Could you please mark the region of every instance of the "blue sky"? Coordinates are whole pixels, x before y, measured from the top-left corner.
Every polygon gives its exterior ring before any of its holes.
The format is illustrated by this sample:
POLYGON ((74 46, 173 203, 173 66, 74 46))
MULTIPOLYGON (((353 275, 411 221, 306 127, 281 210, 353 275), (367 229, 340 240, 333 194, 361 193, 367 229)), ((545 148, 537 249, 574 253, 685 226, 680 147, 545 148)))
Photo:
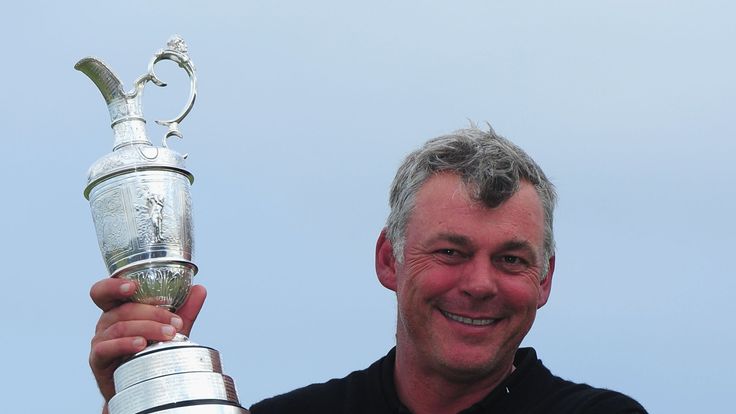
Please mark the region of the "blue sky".
MULTIPOLYGON (((102 403, 87 365, 89 342, 99 313, 88 297, 89 286, 105 274, 83 190, 87 167, 113 147, 108 114, 98 90, 73 64, 89 54, 106 61, 129 88, 173 32, 184 36, 200 80, 198 102, 181 127, 185 138, 170 145, 190 155, 199 276, 211 293, 191 339, 219 349, 244 404, 365 367, 388 350, 394 341, 395 298, 375 280, 372 249, 387 214, 387 191, 394 172, 404 155, 427 139, 466 126, 469 120, 491 123, 497 131, 529 151, 556 184, 560 198, 556 217, 557 267, 551 296, 526 341, 557 375, 627 392, 655 413, 721 412, 731 404, 734 335, 731 302, 736 283, 731 257, 736 246, 734 136, 736 6, 726 1, 416 1, 382 2, 295 1, 263 2, 19 2, 5 6, 0 21, 4 99, 0 100, 3 194, 0 206, 1 250, 6 294, 0 304, 5 375, 0 377, 7 412, 96 412, 102 403)), ((151 121, 177 114, 187 94, 186 76, 163 62, 157 70, 171 85, 164 89, 147 88, 144 103, 152 140, 158 143, 165 132, 151 121)))

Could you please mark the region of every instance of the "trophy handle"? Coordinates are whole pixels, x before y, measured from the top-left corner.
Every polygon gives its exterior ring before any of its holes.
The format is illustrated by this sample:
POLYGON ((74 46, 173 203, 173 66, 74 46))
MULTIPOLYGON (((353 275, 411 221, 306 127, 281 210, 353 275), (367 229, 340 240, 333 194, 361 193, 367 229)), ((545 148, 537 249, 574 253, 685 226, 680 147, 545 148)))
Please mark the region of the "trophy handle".
POLYGON ((160 87, 165 87, 167 84, 159 79, 156 75, 154 69, 155 64, 162 60, 170 60, 178 64, 179 67, 185 70, 189 77, 190 81, 190 92, 186 105, 179 115, 171 119, 165 120, 155 120, 157 124, 168 127, 168 130, 162 142, 162 147, 167 147, 167 139, 173 136, 184 138, 179 129, 180 122, 189 114, 196 100, 196 93, 197 81, 195 68, 191 60, 187 54, 187 47, 183 39, 179 35, 174 35, 167 43, 167 48, 157 52, 149 63, 148 68, 148 72, 140 77, 135 82, 135 95, 141 92, 146 82, 150 81, 160 87))

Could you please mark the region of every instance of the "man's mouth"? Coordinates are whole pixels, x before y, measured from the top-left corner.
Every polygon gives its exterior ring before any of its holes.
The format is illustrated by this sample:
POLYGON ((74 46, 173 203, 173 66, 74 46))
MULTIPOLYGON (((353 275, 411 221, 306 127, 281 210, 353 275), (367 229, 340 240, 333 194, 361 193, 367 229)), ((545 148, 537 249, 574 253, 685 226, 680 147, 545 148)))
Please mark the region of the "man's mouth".
POLYGON ((486 326, 494 323, 497 319, 485 318, 471 318, 451 313, 440 309, 440 312, 446 317, 451 320, 468 325, 475 326, 486 326))

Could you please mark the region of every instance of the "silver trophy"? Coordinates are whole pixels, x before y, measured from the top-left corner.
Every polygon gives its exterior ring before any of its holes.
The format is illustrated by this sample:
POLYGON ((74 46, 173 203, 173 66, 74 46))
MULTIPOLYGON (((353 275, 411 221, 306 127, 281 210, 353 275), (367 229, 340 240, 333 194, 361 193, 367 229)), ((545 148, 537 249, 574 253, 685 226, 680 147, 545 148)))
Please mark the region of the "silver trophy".
MULTIPOLYGON (((179 125, 192 108, 196 97, 196 74, 183 40, 176 35, 150 61, 147 73, 138 78, 130 92, 125 92, 121 82, 103 62, 91 57, 80 60, 74 67, 88 76, 101 91, 109 110, 114 137, 113 151, 95 162, 90 168, 84 195, 89 200, 101 253, 111 276, 133 280, 138 283, 138 289, 132 300, 176 310, 184 303, 198 268, 193 262, 193 243, 190 187, 194 177, 185 167, 185 156, 167 148, 167 139, 173 136, 181 138, 179 125), (154 146, 147 137, 141 102, 144 87, 149 81, 158 86, 167 86, 155 74, 154 65, 161 60, 171 60, 186 71, 190 80, 190 94, 184 110, 174 119, 155 122, 169 128, 160 147, 154 146)), ((248 413, 239 403, 232 378, 223 374, 218 351, 198 345, 179 333, 174 340, 151 345, 120 366, 114 373, 116 394, 108 403, 109 414, 239 414, 248 413)))

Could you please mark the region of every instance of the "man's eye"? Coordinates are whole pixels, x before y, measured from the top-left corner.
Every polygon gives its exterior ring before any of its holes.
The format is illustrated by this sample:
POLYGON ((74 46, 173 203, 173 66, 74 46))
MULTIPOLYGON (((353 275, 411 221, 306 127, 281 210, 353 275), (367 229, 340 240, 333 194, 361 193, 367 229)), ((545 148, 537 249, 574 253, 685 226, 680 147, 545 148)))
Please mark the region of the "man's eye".
POLYGON ((515 273, 523 271, 528 268, 528 262, 524 259, 520 257, 511 255, 504 255, 497 258, 497 262, 499 267, 511 273, 515 273))
POLYGON ((435 256, 442 260, 450 262, 462 261, 467 255, 460 251, 454 249, 448 248, 442 248, 444 249, 439 249, 434 252, 435 256))

